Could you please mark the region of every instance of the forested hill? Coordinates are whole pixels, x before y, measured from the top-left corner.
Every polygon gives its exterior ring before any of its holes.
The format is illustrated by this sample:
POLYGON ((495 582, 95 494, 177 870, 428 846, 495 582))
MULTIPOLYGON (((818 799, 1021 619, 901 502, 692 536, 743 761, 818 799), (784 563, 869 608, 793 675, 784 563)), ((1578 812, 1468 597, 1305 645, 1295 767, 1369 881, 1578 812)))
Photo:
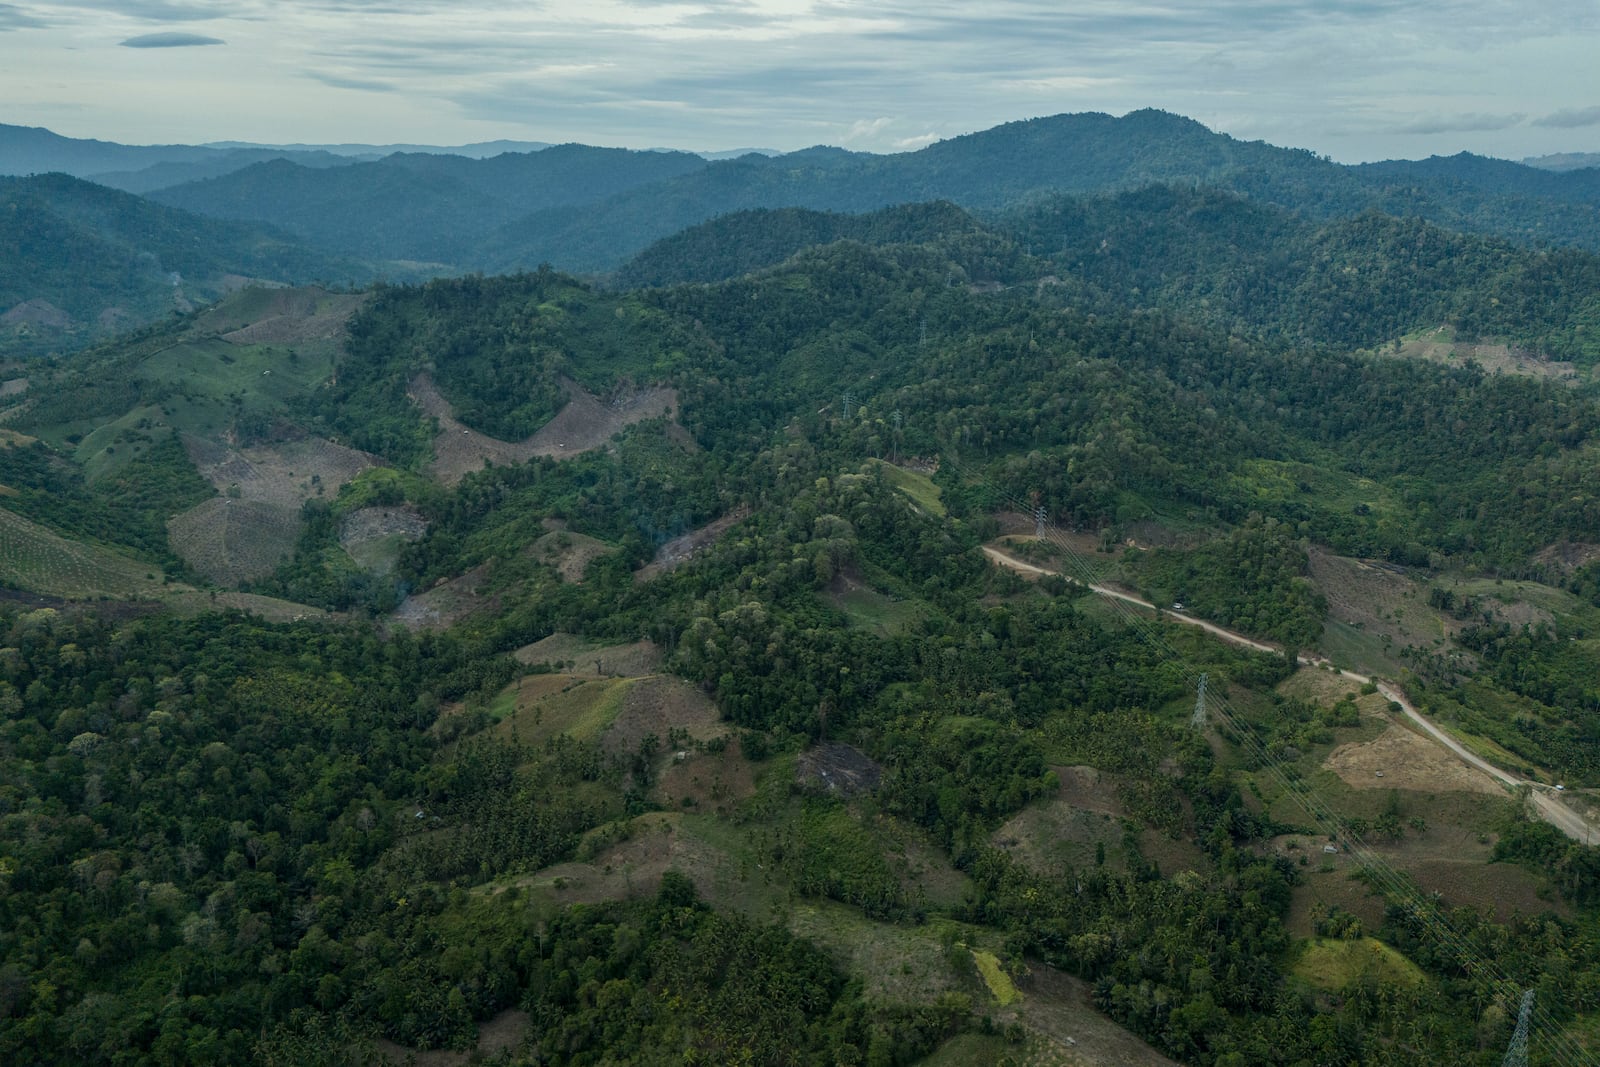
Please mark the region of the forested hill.
POLYGON ((944 199, 970 209, 996 209, 1054 192, 1107 192, 1159 182, 1215 186, 1321 220, 1350 216, 1372 208, 1517 240, 1600 248, 1600 215, 1584 172, 1562 174, 1496 161, 1492 169, 1469 156, 1414 165, 1340 166, 1305 151, 1235 140, 1179 116, 1145 109, 1118 118, 1094 112, 1025 120, 936 143, 918 151, 878 156, 820 147, 773 157, 754 155, 713 162, 680 153, 626 153, 573 147, 487 161, 397 157, 356 170, 254 169, 153 193, 163 202, 215 215, 272 222, 328 248, 398 258, 443 260, 463 269, 516 270, 546 262, 571 271, 609 271, 653 241, 725 213, 764 207, 859 213, 901 203, 944 199), (405 210, 414 220, 408 228, 387 221, 405 210), (457 196, 459 207, 430 201, 457 196))
POLYGON ((1013 211, 987 214, 983 221, 947 203, 901 206, 859 216, 786 209, 736 212, 684 230, 641 251, 612 278, 623 287, 718 281, 776 265, 804 249, 845 239, 871 244, 925 244, 948 256, 963 283, 985 285, 1036 282, 1046 278, 1109 306, 1159 307, 1224 328, 1331 348, 1367 348, 1395 343, 1407 334, 1448 326, 1459 339, 1504 342, 1535 357, 1592 364, 1600 360, 1600 257, 1580 250, 1531 250, 1502 239, 1453 232, 1415 218, 1401 219, 1373 211, 1348 219, 1321 221, 1213 189, 1155 185, 1107 196, 1050 196, 1013 211))
POLYGON ((322 280, 341 283, 370 281, 376 268, 354 257, 314 250, 267 226, 202 217, 62 174, 0 179, 0 355, 38 353, 70 349, 214 299, 228 287, 252 279, 282 283, 322 280))
POLYGON ((159 202, 216 217, 246 219, 280 226, 318 248, 386 258, 433 261, 468 268, 482 265, 473 244, 501 226, 536 211, 598 201, 638 186, 654 183, 707 166, 705 159, 688 153, 639 151, 562 144, 531 153, 507 153, 483 159, 431 154, 395 154, 382 160, 333 169, 306 168, 286 159, 266 162, 213 179, 187 183, 149 194, 159 202))
POLYGON ((848 239, 870 244, 917 244, 952 241, 986 232, 975 217, 947 202, 902 205, 858 215, 795 208, 761 209, 732 213, 687 229, 655 243, 631 259, 616 274, 613 281, 622 287, 663 286, 683 283, 720 281, 775 265, 806 248, 848 239))
MULTIPOLYGON (((1304 649, 1400 683, 1431 714, 1531 782, 1600 788, 1600 416, 1591 388, 1299 342, 1207 310, 1228 295, 1227 262, 1207 267, 1206 251, 1309 247, 1305 220, 1192 188, 1037 206, 1035 254, 1084 256, 1145 240, 1167 274, 1132 255, 1125 265, 1034 262, 1023 239, 946 204, 859 219, 771 211, 730 220, 731 231, 773 249, 836 236, 772 267, 701 284, 606 290, 553 270, 376 287, 370 294, 247 290, 208 310, 39 368, 5 414, 0 436, 0 1063, 402 1063, 411 1051, 507 1063, 1046 1064, 1071 1062, 1063 1050, 1139 1066, 1357 1063, 1494 1067, 1515 1028, 1520 991, 1538 984, 1549 1008, 1537 1045, 1591 1039, 1591 989, 1545 979, 1599 973, 1600 852, 1527 818, 1520 799, 1425 746, 1377 689, 1285 654, 1304 649), (1163 616, 1122 612, 1058 574, 1105 580, 1279 646, 1237 649, 1163 616), (974 285, 991 263, 1017 269, 1030 284, 974 285), (993 565, 982 549, 1025 556, 1036 581, 993 565), (1202 672, 1218 700, 1198 729, 1192 718, 1202 672), (1336 818, 1295 803, 1309 782, 1336 818), (1017 509, 1041 509, 1055 540, 1017 509)), ((1394 258, 1420 243, 1468 260, 1484 250, 1415 223, 1363 216, 1394 258)))

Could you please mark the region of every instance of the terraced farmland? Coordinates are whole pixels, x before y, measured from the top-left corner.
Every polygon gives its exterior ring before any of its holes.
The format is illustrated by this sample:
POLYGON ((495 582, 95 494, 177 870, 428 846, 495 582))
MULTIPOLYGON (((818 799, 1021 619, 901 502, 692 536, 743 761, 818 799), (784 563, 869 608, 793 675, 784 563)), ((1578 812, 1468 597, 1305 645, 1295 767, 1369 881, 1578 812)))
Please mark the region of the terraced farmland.
POLYGON ((164 587, 159 568, 107 549, 70 541, 22 517, 0 509, 0 581, 41 594, 72 599, 157 595, 164 587))

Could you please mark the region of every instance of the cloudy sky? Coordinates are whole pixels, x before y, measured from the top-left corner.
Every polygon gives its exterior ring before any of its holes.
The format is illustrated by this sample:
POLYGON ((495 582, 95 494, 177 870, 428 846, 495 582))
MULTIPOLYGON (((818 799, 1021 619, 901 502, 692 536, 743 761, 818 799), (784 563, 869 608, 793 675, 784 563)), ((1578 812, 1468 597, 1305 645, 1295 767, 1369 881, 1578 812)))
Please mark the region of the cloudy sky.
POLYGON ((712 150, 751 146, 790 149, 822 143, 876 151, 901 150, 1015 119, 1066 112, 1166 108, 1241 138, 1311 149, 1344 161, 1472 151, 1512 158, 1558 151, 1600 151, 1600 4, 1593 0, 1111 0, 545 0, 0 0, 0 122, 46 126, 67 135, 145 144, 221 140, 455 144, 501 138, 712 150))

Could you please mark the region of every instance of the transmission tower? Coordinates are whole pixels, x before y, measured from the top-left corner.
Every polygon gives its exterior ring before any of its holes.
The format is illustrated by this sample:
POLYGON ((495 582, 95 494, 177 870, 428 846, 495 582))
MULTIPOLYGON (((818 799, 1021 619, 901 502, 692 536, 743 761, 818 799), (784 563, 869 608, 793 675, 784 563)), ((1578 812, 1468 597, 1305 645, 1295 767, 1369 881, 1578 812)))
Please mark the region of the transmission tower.
POLYGON ((1036 524, 1036 538, 1041 540, 1045 538, 1047 513, 1045 507, 1041 502, 1035 505, 1034 516, 1036 524))
POLYGON ((1522 999, 1517 1024, 1505 1057, 1502 1062, 1502 1067, 1528 1067, 1529 1038, 1530 1024, 1536 994, 1532 989, 1526 991, 1522 999))
POLYGON ((1203 730, 1207 723, 1206 696, 1207 674, 1201 673, 1198 680, 1197 698, 1194 712, 1190 723, 1194 728, 1203 730))
POLYGON ((851 392, 847 391, 842 396, 843 415, 846 420, 850 419, 855 398, 851 392))

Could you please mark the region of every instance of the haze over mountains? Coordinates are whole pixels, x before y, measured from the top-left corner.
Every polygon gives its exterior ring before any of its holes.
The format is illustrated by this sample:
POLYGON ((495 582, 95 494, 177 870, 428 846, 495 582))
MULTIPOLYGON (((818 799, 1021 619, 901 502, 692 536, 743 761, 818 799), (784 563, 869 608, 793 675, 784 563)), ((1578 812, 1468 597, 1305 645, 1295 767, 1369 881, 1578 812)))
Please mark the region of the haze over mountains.
MULTIPOLYGON (((1600 1047, 1600 686, 1600 278, 1595 171, 1540 169, 1467 155, 1346 167, 1151 111, 1029 120, 889 157, 821 147, 774 158, 557 146, 477 157, 419 152, 265 158, 139 196, 63 172, 0 178, 0 1064, 672 1063, 1004 1065, 1490 1067, 1526 1039, 1535 1065, 1590 1062, 1600 1047), (1529 988, 1545 1012, 1531 1036, 1518 1011, 1529 988)), ((79 145, 86 163, 151 181, 231 156, 157 161, 79 145)))
POLYGON ((695 154, 500 141, 445 150, 419 146, 291 145, 130 146, 65 138, 40 129, 0 126, 0 170, 22 174, 56 170, 142 194, 167 212, 57 179, 15 179, 0 305, 15 350, 69 348, 105 333, 101 322, 143 322, 166 302, 175 273, 201 297, 248 277, 272 282, 404 280, 442 274, 528 270, 543 264, 594 275, 615 272, 653 242, 731 212, 774 208, 857 214, 906 203, 947 201, 1005 230, 1010 216, 1051 196, 1115 193, 1158 183, 1215 189, 1316 225, 1375 211, 1534 246, 1600 249, 1600 169, 1553 170, 1470 155, 1344 166, 1303 151, 1237 140, 1179 116, 1146 109, 1120 117, 1081 113, 1015 122, 899 154, 876 155, 823 146, 777 156, 752 153, 718 161, 695 154), (115 248, 87 259, 100 276, 112 262, 133 264, 92 282, 60 267, 64 248, 115 248), (174 253, 200 231, 209 234, 203 266, 174 253))

